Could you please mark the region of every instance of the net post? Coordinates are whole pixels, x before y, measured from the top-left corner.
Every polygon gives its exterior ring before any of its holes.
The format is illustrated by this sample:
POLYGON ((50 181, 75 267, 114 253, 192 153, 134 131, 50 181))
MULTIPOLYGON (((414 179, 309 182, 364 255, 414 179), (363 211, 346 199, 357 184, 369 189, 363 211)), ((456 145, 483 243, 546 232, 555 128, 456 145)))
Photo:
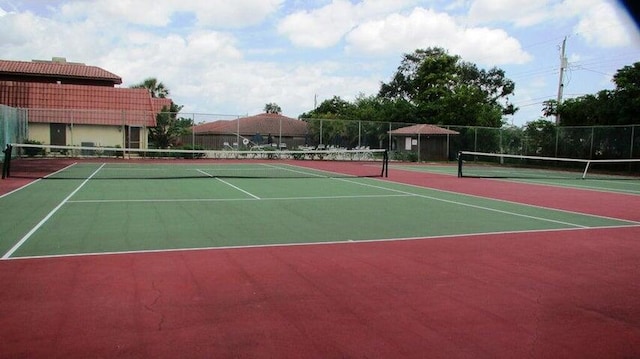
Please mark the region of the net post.
POLYGON ((12 147, 10 144, 7 144, 5 149, 2 151, 4 154, 3 166, 2 173, 2 179, 8 178, 10 175, 10 166, 12 147))
POLYGON ((582 177, 582 179, 585 179, 589 168, 590 167, 591 161, 587 161, 585 167, 582 177))
POLYGON ((462 162, 463 164, 462 155, 462 151, 459 151, 457 156, 458 164, 458 176, 459 178, 463 177, 462 174, 462 162))
POLYGON ((386 150, 383 153, 383 164, 381 176, 384 177, 388 177, 388 171, 389 161, 388 150, 384 149, 386 150))

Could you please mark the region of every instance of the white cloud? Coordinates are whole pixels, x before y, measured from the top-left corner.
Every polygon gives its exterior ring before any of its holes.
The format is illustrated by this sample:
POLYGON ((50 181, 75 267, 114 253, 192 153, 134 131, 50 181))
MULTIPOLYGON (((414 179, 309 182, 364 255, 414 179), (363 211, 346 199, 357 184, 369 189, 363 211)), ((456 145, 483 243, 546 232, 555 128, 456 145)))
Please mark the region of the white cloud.
POLYGON ((361 24, 347 36, 348 50, 354 52, 376 54, 406 52, 417 48, 442 47, 449 50, 454 54, 460 55, 466 60, 486 64, 495 65, 509 63, 523 63, 530 60, 530 55, 523 51, 518 41, 510 36, 503 30, 478 27, 466 28, 457 24, 454 18, 445 13, 439 13, 429 9, 417 8, 407 16, 396 14, 390 15, 384 19, 361 24))
POLYGON ((272 14, 278 10, 284 2, 284 0, 209 0, 205 1, 199 0, 171 0, 175 6, 174 11, 190 11, 196 14, 199 26, 218 28, 238 28, 255 25, 264 21, 266 17, 272 14))
POLYGON ((43 21, 30 13, 4 13, 0 18, 0 23, 4 31, 0 31, 0 46, 7 47, 20 46, 34 38, 34 34, 38 33, 42 27, 41 22, 43 21))
POLYGON ((352 13, 353 7, 349 1, 336 0, 329 5, 314 11, 303 11, 295 13, 286 17, 278 27, 278 32, 289 37, 290 41, 297 46, 319 48, 325 48, 336 44, 356 23, 352 13))
POLYGON ((548 23, 564 22, 573 20, 578 21, 573 30, 591 44, 602 47, 619 47, 629 45, 632 41, 632 34, 636 33, 635 26, 628 16, 620 8, 619 4, 613 0, 564 0, 560 1, 546 0, 537 1, 523 0, 474 0, 470 5, 467 19, 472 23, 509 23, 521 27, 526 27, 548 23))
POLYGON ((606 2, 601 2, 596 5, 588 8, 582 16, 575 28, 578 35, 582 37, 589 43, 605 48, 626 46, 631 44, 632 40, 632 35, 635 31, 634 26, 628 18, 627 18, 610 3, 606 2))
POLYGON ((475 24, 496 22, 513 23, 519 26, 529 26, 544 21, 547 17, 549 5, 549 0, 541 0, 537 1, 525 0, 474 0, 469 8, 468 19, 470 22, 475 24))
POLYGON ((60 9, 59 19, 66 21, 76 21, 89 20, 93 22, 104 24, 112 23, 116 26, 122 23, 127 23, 151 26, 164 26, 169 23, 172 11, 172 7, 169 2, 158 2, 151 0, 99 0, 95 1, 71 1, 62 5, 60 9))
POLYGON ((183 112, 194 112, 211 111, 220 113, 224 107, 228 113, 243 114, 252 114, 261 112, 267 102, 275 102, 282 108, 285 115, 294 117, 313 108, 314 96, 319 95, 319 102, 335 95, 351 101, 361 91, 372 93, 379 89, 379 81, 375 78, 337 76, 334 70, 340 66, 332 62, 294 65, 285 67, 275 63, 257 62, 222 63, 222 62, 203 70, 197 77, 181 78, 179 82, 167 83, 175 95, 173 99, 178 103, 187 105, 183 112))
POLYGON ((278 27, 279 33, 288 37, 293 44, 303 47, 326 48, 336 44, 353 28, 360 22, 383 16, 391 12, 399 11, 406 8, 410 5, 419 2, 414 0, 366 0, 355 3, 345 0, 332 0, 331 3, 317 9, 298 11, 284 18, 278 27))
POLYGON ((97 0, 95 1, 72 1, 65 4, 61 7, 61 18, 78 20, 87 19, 102 23, 126 23, 147 26, 163 27, 170 24, 173 15, 180 13, 193 13, 197 21, 197 25, 214 28, 238 28, 258 24, 280 7, 284 0, 237 0, 233 1, 219 0, 202 1, 198 0, 97 0))

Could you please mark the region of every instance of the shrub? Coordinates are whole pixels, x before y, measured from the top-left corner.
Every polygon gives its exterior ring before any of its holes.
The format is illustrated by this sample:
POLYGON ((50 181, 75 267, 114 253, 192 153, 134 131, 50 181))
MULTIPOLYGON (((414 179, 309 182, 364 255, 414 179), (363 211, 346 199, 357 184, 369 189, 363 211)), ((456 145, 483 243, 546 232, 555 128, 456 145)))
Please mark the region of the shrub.
MULTIPOLYGON (((41 156, 45 156, 45 152, 43 148, 39 148, 26 147, 24 150, 25 155, 29 157, 41 156)), ((43 145, 43 143, 39 141, 33 140, 26 140, 22 143, 26 144, 37 145, 43 145)))
MULTIPOLYGON (((186 159, 193 159, 206 157, 204 152, 192 152, 190 153, 176 153, 177 157, 181 156, 182 157, 186 159)), ((200 146, 184 145, 179 149, 186 150, 200 151, 204 149, 200 146)))

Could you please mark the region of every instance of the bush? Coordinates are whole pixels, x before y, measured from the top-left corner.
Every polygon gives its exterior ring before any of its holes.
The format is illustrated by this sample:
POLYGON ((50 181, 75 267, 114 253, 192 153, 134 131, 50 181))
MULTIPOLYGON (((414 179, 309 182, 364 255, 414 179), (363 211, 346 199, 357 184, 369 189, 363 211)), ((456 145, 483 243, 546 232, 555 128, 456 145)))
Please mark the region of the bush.
MULTIPOLYGON (((26 156, 31 157, 40 156, 44 156, 45 152, 43 148, 39 148, 25 147, 23 149, 26 156)), ((33 140, 26 140, 22 143, 26 144, 37 145, 43 145, 43 143, 39 141, 33 140)))
POLYGON ((389 154, 389 158, 392 160, 406 162, 417 162, 418 160, 418 156, 417 152, 405 151, 391 151, 389 154))
MULTIPOLYGON (((190 153, 176 153, 176 157, 182 157, 186 159, 191 159, 204 158, 206 153, 202 152, 192 152, 190 153)), ((185 145, 180 148, 181 150, 200 151, 204 149, 200 146, 185 145)))

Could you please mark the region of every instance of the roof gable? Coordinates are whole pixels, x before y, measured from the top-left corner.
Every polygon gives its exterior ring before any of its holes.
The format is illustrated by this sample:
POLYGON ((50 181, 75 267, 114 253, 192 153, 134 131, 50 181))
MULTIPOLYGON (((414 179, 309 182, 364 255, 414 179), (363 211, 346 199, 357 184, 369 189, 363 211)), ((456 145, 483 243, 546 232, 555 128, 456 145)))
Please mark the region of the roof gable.
POLYGON ((388 132, 393 135, 454 135, 458 135, 459 132, 443 128, 435 125, 427 124, 417 124, 410 126, 404 127, 390 131, 388 132))
POLYGON ((249 136, 257 134, 268 135, 266 134, 292 136, 306 135, 308 131, 307 123, 301 120, 295 119, 278 114, 263 113, 257 115, 231 120, 223 120, 197 125, 193 127, 193 132, 197 134, 235 134, 239 132, 240 135, 249 136))
POLYGON ((29 62, 23 61, 0 60, 0 75, 7 76, 26 76, 66 78, 93 80, 106 80, 114 84, 122 84, 122 79, 118 76, 101 68, 94 66, 89 66, 79 63, 75 63, 52 61, 33 61, 29 62))

